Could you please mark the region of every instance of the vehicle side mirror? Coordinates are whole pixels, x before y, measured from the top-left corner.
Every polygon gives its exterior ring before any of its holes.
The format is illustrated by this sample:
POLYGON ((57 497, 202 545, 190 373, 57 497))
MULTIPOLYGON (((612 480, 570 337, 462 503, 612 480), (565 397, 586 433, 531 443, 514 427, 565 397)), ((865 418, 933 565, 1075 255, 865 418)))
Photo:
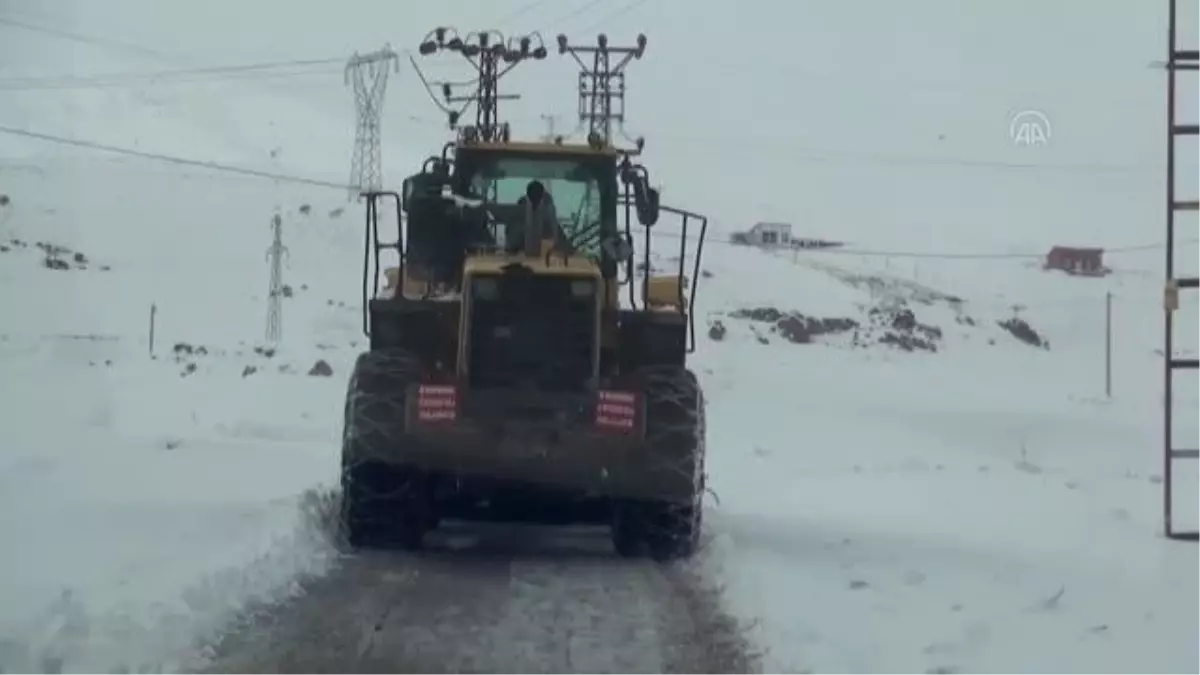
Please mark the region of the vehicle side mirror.
POLYGON ((401 207, 404 212, 408 214, 411 205, 413 190, 413 180, 410 178, 406 178, 402 184, 402 198, 401 207))
POLYGON ((637 216, 640 224, 646 227, 651 227, 656 224, 660 214, 659 190, 647 186, 643 191, 637 191, 640 193, 635 196, 637 216))

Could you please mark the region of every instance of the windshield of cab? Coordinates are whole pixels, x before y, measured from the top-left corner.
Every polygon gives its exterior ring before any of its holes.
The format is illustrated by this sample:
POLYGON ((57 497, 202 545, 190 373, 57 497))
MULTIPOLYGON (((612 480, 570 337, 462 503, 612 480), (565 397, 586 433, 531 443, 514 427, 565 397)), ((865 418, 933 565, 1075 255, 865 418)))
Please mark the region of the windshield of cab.
POLYGON ((507 157, 501 156, 481 167, 471 176, 470 189, 473 194, 499 205, 514 205, 524 196, 528 182, 536 179, 544 185, 554 204, 565 239, 579 243, 578 253, 599 256, 599 237, 594 236, 601 220, 601 201, 600 186, 595 173, 580 162, 572 159, 507 157))

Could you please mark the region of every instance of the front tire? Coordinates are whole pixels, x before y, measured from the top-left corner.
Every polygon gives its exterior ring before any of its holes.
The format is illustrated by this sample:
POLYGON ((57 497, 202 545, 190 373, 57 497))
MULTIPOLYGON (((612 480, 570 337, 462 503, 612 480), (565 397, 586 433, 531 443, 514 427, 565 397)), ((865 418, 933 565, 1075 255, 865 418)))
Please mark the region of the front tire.
POLYGON ((644 543, 653 559, 664 561, 690 557, 697 549, 701 529, 706 445, 705 401, 698 380, 687 368, 665 366, 644 369, 641 373, 646 413, 646 438, 649 443, 652 463, 650 470, 662 488, 663 497, 649 500, 619 500, 613 509, 613 546, 621 556, 636 556, 644 543))
POLYGON ((394 540, 404 549, 419 549, 425 533, 434 521, 428 477, 403 465, 406 398, 409 386, 419 381, 420 366, 418 360, 400 350, 381 350, 362 353, 355 363, 347 389, 342 452, 342 526, 346 541, 353 548, 375 547, 394 540))

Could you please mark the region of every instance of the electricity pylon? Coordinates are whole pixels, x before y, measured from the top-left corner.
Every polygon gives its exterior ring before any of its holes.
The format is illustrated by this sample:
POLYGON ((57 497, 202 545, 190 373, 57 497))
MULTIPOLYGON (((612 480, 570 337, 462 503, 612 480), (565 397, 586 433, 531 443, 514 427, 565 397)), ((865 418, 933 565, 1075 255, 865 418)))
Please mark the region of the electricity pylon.
POLYGON ((398 71, 399 65, 398 55, 388 46, 382 49, 365 55, 355 54, 347 63, 345 71, 345 82, 353 88, 357 112, 357 125, 350 177, 351 199, 357 192, 380 189, 382 184, 381 151, 381 119, 389 72, 398 71))

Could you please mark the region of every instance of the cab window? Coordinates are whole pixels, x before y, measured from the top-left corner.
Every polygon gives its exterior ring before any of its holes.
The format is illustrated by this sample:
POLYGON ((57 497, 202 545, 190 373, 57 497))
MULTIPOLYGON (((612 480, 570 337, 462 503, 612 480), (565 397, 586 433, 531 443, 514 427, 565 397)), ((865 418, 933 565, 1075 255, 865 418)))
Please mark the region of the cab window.
MULTIPOLYGON (((598 228, 601 220, 601 189, 595 173, 580 162, 568 159, 540 158, 498 157, 493 161, 481 166, 471 175, 470 188, 473 195, 501 205, 515 205, 524 195, 528 182, 538 180, 544 185, 554 204, 560 225, 567 240, 579 240, 582 232, 598 228)), ((580 247, 580 252, 590 256, 600 256, 599 238, 584 236, 585 240, 580 247)))

